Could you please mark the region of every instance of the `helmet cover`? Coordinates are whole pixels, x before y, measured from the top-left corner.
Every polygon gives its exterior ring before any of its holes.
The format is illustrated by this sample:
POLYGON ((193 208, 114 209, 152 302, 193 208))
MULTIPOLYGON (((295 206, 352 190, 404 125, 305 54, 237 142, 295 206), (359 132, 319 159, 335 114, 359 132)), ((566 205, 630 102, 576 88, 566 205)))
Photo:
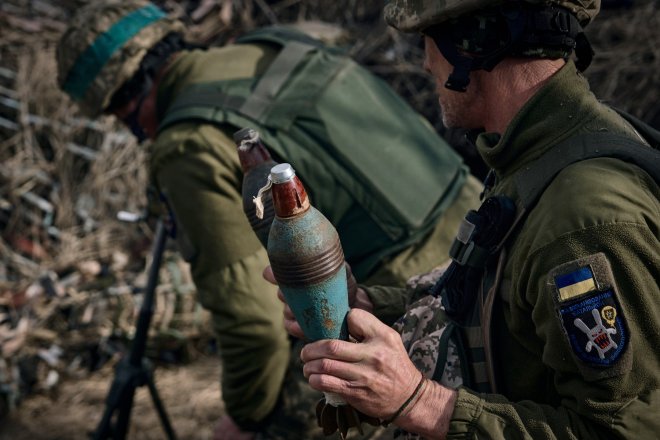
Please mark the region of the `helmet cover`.
POLYGON ((150 48, 171 32, 183 32, 184 26, 180 21, 168 18, 163 11, 145 0, 107 0, 98 2, 91 2, 77 12, 72 19, 69 27, 62 36, 57 46, 58 82, 61 88, 75 101, 86 115, 92 117, 96 116, 105 110, 114 94, 138 69, 143 58, 150 48))
MULTIPOLYGON (((384 10, 385 21, 390 25, 403 32, 417 32, 436 24, 484 9, 490 8, 511 2, 511 0, 390 0, 384 10)), ((527 2, 537 4, 553 4, 567 9, 573 13, 584 28, 599 13, 601 0, 524 0, 527 2)))

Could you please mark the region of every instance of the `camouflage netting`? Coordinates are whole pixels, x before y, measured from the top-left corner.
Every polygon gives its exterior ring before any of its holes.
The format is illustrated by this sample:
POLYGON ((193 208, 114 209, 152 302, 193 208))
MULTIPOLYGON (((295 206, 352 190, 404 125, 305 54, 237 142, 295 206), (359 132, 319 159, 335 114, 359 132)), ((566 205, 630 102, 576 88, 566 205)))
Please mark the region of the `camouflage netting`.
MULTIPOLYGON (((26 393, 56 387, 59 380, 94 370, 121 352, 134 327, 134 315, 141 298, 139 288, 144 286, 152 231, 144 224, 126 224, 115 219, 119 210, 140 212, 144 209, 146 181, 145 150, 136 146, 132 137, 109 117, 94 122, 78 117, 75 107, 57 90, 54 46, 72 11, 85 2, 81 0, 2 0, 0 10, 0 417, 26 393)), ((423 53, 419 37, 402 34, 386 26, 382 19, 383 0, 244 0, 157 1, 190 26, 189 38, 213 44, 224 44, 242 32, 261 25, 306 20, 331 21, 348 32, 343 41, 351 54, 388 82, 435 125, 466 158, 476 174, 483 175, 483 165, 462 141, 460 130, 446 131, 441 125, 432 83, 421 67, 423 53)), ((657 100, 660 71, 660 14, 657 0, 604 0, 605 8, 588 30, 597 55, 587 74, 596 93, 603 99, 660 128, 660 105, 657 100)), ((180 362, 208 348, 211 341, 205 315, 196 303, 187 269, 175 251, 169 250, 163 267, 152 331, 155 337, 149 351, 151 356, 180 362)))

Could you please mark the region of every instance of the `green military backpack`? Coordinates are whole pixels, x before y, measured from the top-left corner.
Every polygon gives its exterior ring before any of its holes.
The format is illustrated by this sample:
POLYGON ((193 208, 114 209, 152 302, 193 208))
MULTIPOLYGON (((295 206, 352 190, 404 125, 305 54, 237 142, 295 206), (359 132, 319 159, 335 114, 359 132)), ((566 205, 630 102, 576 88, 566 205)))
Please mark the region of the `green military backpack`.
MULTIPOLYGON (((328 186, 318 174, 319 163, 351 194, 381 231, 375 239, 351 235, 351 229, 339 230, 344 245, 354 247, 356 252, 379 240, 379 251, 353 269, 356 275, 365 275, 388 253, 392 253, 409 245, 431 229, 438 218, 456 197, 467 176, 467 170, 460 157, 438 135, 431 125, 415 111, 385 83, 337 49, 325 47, 321 42, 292 29, 281 27, 270 27, 255 31, 237 39, 236 44, 265 44, 280 48, 279 53, 261 76, 194 85, 182 92, 167 110, 159 130, 185 120, 199 120, 241 128, 251 127, 259 131, 266 146, 278 156, 292 163, 314 199, 313 189, 328 186)), ((352 250, 344 248, 348 258, 352 250)))

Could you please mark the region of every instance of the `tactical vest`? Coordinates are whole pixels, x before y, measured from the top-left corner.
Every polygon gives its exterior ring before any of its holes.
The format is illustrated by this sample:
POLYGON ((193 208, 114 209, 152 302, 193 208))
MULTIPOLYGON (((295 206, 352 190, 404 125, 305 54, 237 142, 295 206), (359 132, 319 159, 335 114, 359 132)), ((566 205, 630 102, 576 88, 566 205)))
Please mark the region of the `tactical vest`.
MULTIPOLYGON (((450 252, 453 265, 455 270, 464 271, 474 268, 483 271, 471 309, 459 319, 454 319, 448 324, 447 335, 451 335, 459 346, 459 351, 465 356, 461 361, 465 363, 463 382, 466 386, 481 392, 497 392, 490 337, 490 328, 493 305, 496 300, 501 277, 506 260, 505 245, 512 240, 544 191, 561 170, 576 162, 601 157, 611 157, 635 164, 649 174, 656 182, 660 183, 660 132, 627 113, 617 110, 641 135, 651 146, 622 135, 605 132, 582 134, 574 136, 558 144, 513 177, 518 195, 515 201, 514 215, 505 227, 498 245, 493 249, 487 249, 474 241, 471 232, 475 225, 464 219, 450 252)), ((447 289, 442 286, 442 278, 434 288, 434 293, 438 295, 448 294, 447 289)))
MULTIPOLYGON (((324 177, 317 172, 323 167, 353 196, 364 212, 377 226, 381 239, 369 238, 370 244, 347 227, 337 226, 347 258, 357 278, 362 280, 386 255, 395 253, 418 240, 433 227, 437 219, 456 197, 467 176, 467 169, 460 158, 437 134, 429 123, 414 111, 384 82, 338 51, 324 47, 320 42, 291 29, 270 27, 240 37, 235 44, 264 44, 282 48, 262 76, 194 85, 180 94, 167 110, 158 131, 181 121, 193 120, 255 128, 274 155, 292 163, 310 191, 313 203, 315 190, 322 191, 324 177), (356 249, 374 247, 374 240, 382 243, 370 256, 358 262, 352 261, 346 242, 356 249)), ((316 206, 322 211, 333 207, 316 206)))

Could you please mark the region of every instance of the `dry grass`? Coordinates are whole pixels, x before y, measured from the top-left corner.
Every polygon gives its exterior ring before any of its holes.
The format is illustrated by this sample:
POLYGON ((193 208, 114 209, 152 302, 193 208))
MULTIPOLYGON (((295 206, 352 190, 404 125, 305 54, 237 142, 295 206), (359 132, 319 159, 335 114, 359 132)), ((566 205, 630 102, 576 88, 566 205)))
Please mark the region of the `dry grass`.
MULTIPOLYGON (((10 256, 4 280, 17 282, 27 274, 37 275, 43 267, 63 268, 82 258, 108 259, 114 247, 124 245, 128 228, 113 220, 119 209, 138 210, 144 203, 144 188, 147 180, 144 150, 136 147, 127 132, 117 132, 113 120, 104 120, 90 127, 88 122, 76 120, 76 110, 56 87, 53 47, 69 14, 84 2, 77 0, 54 2, 12 0, 3 7, 0 58, 3 67, 15 71, 15 78, 0 83, 20 105, 17 109, 0 109, 0 115, 17 121, 19 128, 15 132, 4 131, 0 146, 0 195, 4 211, 2 238, 6 241, 16 234, 25 234, 45 251, 37 260, 38 266, 17 267, 18 256, 10 256), (53 204, 52 220, 24 198, 26 192, 35 194, 53 204), (90 147, 97 156, 91 161, 72 151, 71 143, 90 147), (44 223, 60 236, 58 242, 43 231, 44 223), (32 121, 29 115, 36 115, 48 124, 32 121)), ((421 68, 422 52, 418 37, 404 35, 386 27, 381 18, 382 1, 345 0, 334 2, 285 0, 280 1, 161 1, 162 6, 176 14, 190 26, 190 38, 215 44, 227 42, 240 33, 265 24, 294 22, 302 20, 322 20, 336 23, 349 32, 345 44, 350 54, 388 82, 443 133, 431 80, 421 68)), ((660 124, 660 110, 656 99, 660 73, 660 54, 656 44, 660 20, 657 2, 646 0, 629 10, 605 11, 589 29, 591 39, 598 54, 588 72, 593 88, 601 98, 656 125, 660 124)), ((3 244, 5 250, 17 247, 11 242, 3 244)))

